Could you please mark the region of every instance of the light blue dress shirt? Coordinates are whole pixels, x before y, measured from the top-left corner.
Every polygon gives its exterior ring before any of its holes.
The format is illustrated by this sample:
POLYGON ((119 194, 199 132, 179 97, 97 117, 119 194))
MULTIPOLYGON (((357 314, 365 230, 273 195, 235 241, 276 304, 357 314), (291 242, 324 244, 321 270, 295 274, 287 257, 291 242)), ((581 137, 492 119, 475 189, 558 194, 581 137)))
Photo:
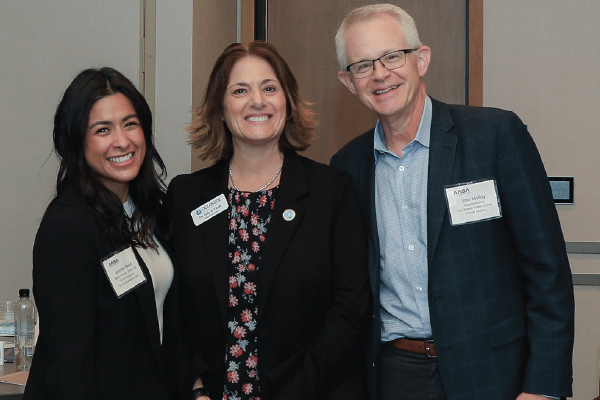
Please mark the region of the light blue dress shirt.
POLYGON ((375 169, 375 198, 376 216, 380 245, 380 292, 382 331, 382 341, 388 341, 403 337, 424 339, 432 337, 428 300, 427 222, 427 194, 429 147, 432 107, 430 98, 426 97, 424 109, 415 139, 404 148, 401 157, 387 149, 383 130, 379 120, 376 125, 374 139, 375 169))

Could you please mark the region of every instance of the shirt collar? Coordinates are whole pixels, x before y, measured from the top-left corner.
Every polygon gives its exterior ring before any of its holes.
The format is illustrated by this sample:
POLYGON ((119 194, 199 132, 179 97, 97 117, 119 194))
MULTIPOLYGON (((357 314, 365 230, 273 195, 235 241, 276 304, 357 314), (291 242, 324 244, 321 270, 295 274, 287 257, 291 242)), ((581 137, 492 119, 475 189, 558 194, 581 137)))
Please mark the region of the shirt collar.
POLYGON ((135 210, 135 206, 130 196, 128 196, 127 200, 123 205, 124 210, 127 216, 131 218, 133 213, 135 210))
MULTIPOLYGON (((426 96, 424 107, 417 133, 413 142, 415 141, 428 148, 430 141, 430 134, 432 115, 432 103, 430 97, 426 96)), ((383 129, 379 120, 378 119, 374 133, 374 152, 375 162, 376 164, 379 156, 384 153, 392 153, 386 148, 384 133, 383 129)))

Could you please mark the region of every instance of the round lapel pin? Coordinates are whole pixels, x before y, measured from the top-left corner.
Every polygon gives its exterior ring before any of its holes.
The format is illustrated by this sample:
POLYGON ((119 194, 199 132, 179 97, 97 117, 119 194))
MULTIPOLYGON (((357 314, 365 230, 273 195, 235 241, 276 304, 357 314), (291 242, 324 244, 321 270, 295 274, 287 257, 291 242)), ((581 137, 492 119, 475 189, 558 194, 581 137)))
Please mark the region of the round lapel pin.
POLYGON ((296 214, 294 210, 290 209, 288 209, 284 211, 283 216, 284 220, 289 222, 290 221, 291 221, 295 218, 296 214))

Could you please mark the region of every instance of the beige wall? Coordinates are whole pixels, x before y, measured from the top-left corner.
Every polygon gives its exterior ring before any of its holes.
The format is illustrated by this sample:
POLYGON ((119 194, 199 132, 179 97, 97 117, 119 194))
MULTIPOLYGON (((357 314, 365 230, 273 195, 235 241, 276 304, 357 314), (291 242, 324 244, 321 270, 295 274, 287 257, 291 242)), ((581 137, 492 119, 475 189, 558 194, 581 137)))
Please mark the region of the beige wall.
POLYGON ((598 110, 600 105, 600 3, 596 0, 576 0, 572 1, 554 0, 513 0, 484 1, 484 105, 512 109, 524 120, 537 143, 549 176, 575 176, 575 204, 558 206, 567 241, 600 241, 600 216, 595 206, 600 203, 599 177, 596 171, 600 171, 600 143, 598 110))
POLYGON ((184 129, 189 121, 192 104, 192 32, 194 0, 145 0, 156 2, 156 52, 155 103, 154 116, 156 145, 168 169, 168 181, 176 175, 189 172, 191 167, 191 161, 189 157, 189 147, 185 141, 185 134, 184 129))
MULTIPOLYGON (((596 0, 506 0, 500 1, 484 0, 483 103, 487 106, 494 106, 515 111, 527 125, 538 146, 549 176, 571 176, 575 178, 574 205, 557 205, 566 242, 600 242, 600 214, 597 210, 600 199, 600 158, 598 154, 600 147, 599 123, 600 87, 600 2, 596 0)), ((576 286, 576 338, 574 362, 574 388, 576 400, 589 400, 598 395, 598 372, 600 357, 600 287, 576 286)), ((589 272, 600 273, 600 255, 569 254, 573 273, 589 272)))
MULTIPOLYGON (((98 0, 64 0, 48 2, 0 0, 0 188, 0 300, 16 299, 20 287, 31 287, 31 254, 34 237, 45 208, 53 195, 58 162, 52 151, 52 121, 54 112, 62 93, 78 71, 90 67, 106 65, 115 67, 137 84, 140 76, 140 29, 141 1, 98 0)), ((183 127, 189 120, 191 95, 192 0, 146 0, 156 2, 156 22, 155 131, 157 147, 169 169, 170 177, 190 170, 189 148, 184 141, 183 127)))
POLYGON ((52 118, 61 95, 78 70, 99 65, 115 66, 136 83, 139 78, 139 34, 140 6, 136 3, 123 4, 118 0, 107 0, 101 4, 93 0, 53 2, 9 1, 1 0, 0 5, 0 168, 0 275, 0 299, 16 299, 20 287, 31 287, 31 252, 34 236, 43 213, 53 193, 58 162, 52 153, 52 118), (107 12, 119 8, 121 13, 107 12), (113 48, 112 43, 121 44, 113 48))

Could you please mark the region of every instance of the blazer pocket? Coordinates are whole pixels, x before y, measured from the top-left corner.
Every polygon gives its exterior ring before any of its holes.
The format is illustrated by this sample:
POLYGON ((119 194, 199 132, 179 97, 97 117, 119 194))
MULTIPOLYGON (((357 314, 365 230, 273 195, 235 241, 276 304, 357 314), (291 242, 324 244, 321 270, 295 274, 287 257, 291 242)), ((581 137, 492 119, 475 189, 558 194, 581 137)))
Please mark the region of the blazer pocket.
POLYGON ((498 322, 492 324, 488 327, 487 332, 489 341, 492 348, 497 348, 512 342, 525 336, 527 332, 525 314, 522 312, 504 319, 498 322))

